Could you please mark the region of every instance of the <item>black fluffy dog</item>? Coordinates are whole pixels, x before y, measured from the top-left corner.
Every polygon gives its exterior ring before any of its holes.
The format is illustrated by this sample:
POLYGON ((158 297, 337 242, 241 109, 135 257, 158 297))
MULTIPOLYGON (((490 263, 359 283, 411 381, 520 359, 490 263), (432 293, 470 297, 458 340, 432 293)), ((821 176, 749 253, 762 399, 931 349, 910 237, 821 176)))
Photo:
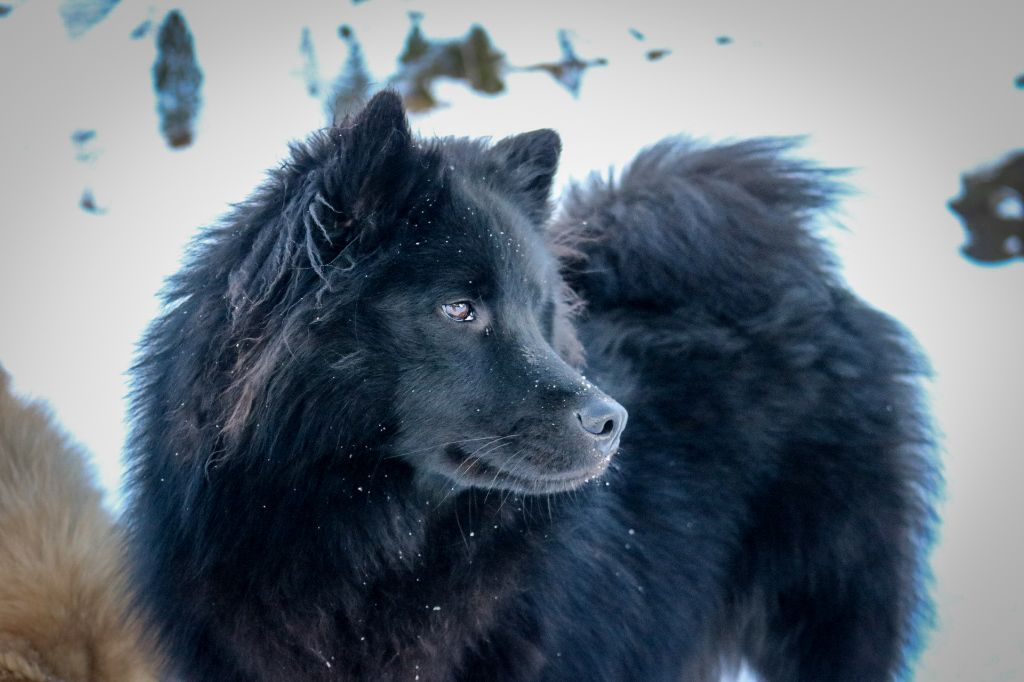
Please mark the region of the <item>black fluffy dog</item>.
POLYGON ((710 148, 669 140, 642 153, 618 181, 571 189, 559 218, 549 228, 549 192, 561 146, 555 132, 539 131, 488 144, 464 139, 415 140, 397 95, 384 92, 352 120, 312 137, 252 198, 195 244, 188 265, 170 282, 166 310, 147 333, 135 373, 132 507, 135 562, 144 605, 157 622, 176 673, 190 680, 711 680, 743 658, 767 681, 881 681, 906 673, 927 611, 924 560, 931 528, 930 494, 938 484, 914 376, 921 366, 900 326, 857 300, 839 281, 808 222, 830 204, 835 189, 831 174, 784 157, 788 143, 764 140, 710 148))

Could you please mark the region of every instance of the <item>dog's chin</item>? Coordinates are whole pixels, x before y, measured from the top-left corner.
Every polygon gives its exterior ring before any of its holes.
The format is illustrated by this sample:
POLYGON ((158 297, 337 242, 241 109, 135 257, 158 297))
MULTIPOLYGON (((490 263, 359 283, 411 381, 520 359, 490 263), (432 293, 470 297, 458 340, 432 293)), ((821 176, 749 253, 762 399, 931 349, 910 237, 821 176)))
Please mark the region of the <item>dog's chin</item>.
POLYGON ((612 455, 600 458, 587 458, 586 463, 566 470, 538 470, 534 467, 510 465, 499 461, 488 461, 481 458, 471 458, 458 448, 448 448, 434 466, 451 484, 463 488, 476 488, 505 491, 526 495, 543 495, 571 491, 598 479, 607 471, 612 455))

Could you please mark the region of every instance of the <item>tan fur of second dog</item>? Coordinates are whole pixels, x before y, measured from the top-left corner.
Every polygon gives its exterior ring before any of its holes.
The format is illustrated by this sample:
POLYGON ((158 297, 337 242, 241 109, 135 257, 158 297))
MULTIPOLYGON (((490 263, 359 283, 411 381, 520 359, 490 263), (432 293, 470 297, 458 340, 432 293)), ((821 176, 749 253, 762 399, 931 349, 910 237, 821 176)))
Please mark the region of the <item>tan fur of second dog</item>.
POLYGON ((92 482, 81 452, 70 444, 41 405, 23 403, 11 394, 7 374, 0 367, 0 681, 55 682, 133 682, 157 679, 151 651, 144 645, 138 621, 130 617, 123 563, 123 545, 118 528, 101 504, 101 494, 92 482))

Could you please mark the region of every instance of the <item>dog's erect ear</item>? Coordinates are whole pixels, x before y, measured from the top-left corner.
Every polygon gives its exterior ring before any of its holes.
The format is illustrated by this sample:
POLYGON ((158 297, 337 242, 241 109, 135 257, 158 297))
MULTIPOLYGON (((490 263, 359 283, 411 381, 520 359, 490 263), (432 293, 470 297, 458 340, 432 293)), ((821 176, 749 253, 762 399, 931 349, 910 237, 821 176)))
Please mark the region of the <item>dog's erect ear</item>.
POLYGON ((351 131, 352 139, 356 146, 375 147, 380 153, 387 153, 389 149, 393 151, 399 148, 402 141, 409 143, 411 136, 407 117, 400 95, 393 90, 385 90, 376 94, 354 118, 345 120, 340 126, 351 131))
POLYGON ((414 192, 429 179, 427 175, 436 165, 415 146, 401 98, 396 92, 386 90, 375 95, 359 113, 333 126, 326 136, 318 136, 310 146, 298 146, 293 149, 293 163, 310 180, 296 207, 305 231, 305 246, 314 270, 323 275, 323 267, 345 253, 350 260, 363 248, 372 248, 386 237, 388 228, 399 221, 413 199, 414 192))
POLYGON ((392 213, 399 209, 407 191, 413 172, 410 162, 414 152, 411 130, 401 98, 395 91, 386 90, 375 95, 355 118, 342 124, 347 156, 345 170, 350 176, 348 184, 354 191, 351 196, 350 210, 357 221, 370 223, 368 227, 376 227, 393 219, 392 213))
POLYGON ((490 152, 501 170, 510 181, 512 189, 521 194, 528 214, 538 223, 546 221, 550 213, 549 198, 561 151, 561 139, 555 131, 548 129, 542 129, 502 139, 494 145, 490 152))

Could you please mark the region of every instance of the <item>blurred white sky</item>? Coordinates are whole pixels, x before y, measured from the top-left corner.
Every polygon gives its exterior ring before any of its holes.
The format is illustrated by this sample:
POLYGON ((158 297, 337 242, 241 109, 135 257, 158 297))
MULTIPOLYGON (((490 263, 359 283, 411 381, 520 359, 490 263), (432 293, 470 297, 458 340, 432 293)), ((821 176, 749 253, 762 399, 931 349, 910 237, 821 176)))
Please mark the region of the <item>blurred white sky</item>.
POLYGON ((501 136, 542 126, 561 132, 565 150, 560 182, 626 162, 644 144, 679 131, 713 139, 769 134, 810 134, 805 153, 830 165, 856 167, 852 181, 860 193, 845 203, 845 231, 831 232, 853 289, 912 328, 934 363, 933 402, 943 437, 948 489, 941 543, 935 553, 940 621, 916 679, 982 682, 1024 679, 1024 532, 1020 529, 1024 444, 1019 423, 1024 397, 1024 262, 981 268, 958 255, 963 230, 944 204, 958 192, 959 174, 1024 145, 1024 93, 1012 84, 1024 68, 1024 4, 1017 2, 638 2, 408 2, 389 0, 268 3, 123 1, 105 20, 76 41, 69 41, 53 0, 21 1, 0 23, 0 356, 21 392, 47 398, 68 430, 91 451, 108 490, 119 486, 126 370, 138 335, 157 310, 154 292, 176 267, 185 241, 249 192, 286 153, 286 143, 323 124, 322 104, 306 95, 298 48, 302 26, 310 26, 322 77, 332 80, 347 54, 336 27, 353 25, 375 77, 391 75, 414 9, 424 13, 423 28, 429 36, 456 37, 479 21, 516 66, 559 59, 556 30, 568 28, 582 58, 606 57, 610 64, 586 72, 578 101, 542 72, 509 74, 508 94, 490 99, 450 83, 437 91, 450 106, 412 121, 422 133, 501 136), (129 33, 147 17, 157 23, 174 6, 181 7, 192 30, 205 80, 196 143, 184 151, 169 151, 159 134, 152 88, 153 36, 133 41, 129 33), (97 159, 78 162, 69 136, 76 129, 96 129, 97 159), (91 215, 77 205, 86 186, 106 213, 91 215), (652 64, 643 53, 665 47, 673 53, 652 64), (628 34, 630 27, 647 35, 643 43, 628 34), (733 38, 731 45, 716 45, 719 34, 733 38))

